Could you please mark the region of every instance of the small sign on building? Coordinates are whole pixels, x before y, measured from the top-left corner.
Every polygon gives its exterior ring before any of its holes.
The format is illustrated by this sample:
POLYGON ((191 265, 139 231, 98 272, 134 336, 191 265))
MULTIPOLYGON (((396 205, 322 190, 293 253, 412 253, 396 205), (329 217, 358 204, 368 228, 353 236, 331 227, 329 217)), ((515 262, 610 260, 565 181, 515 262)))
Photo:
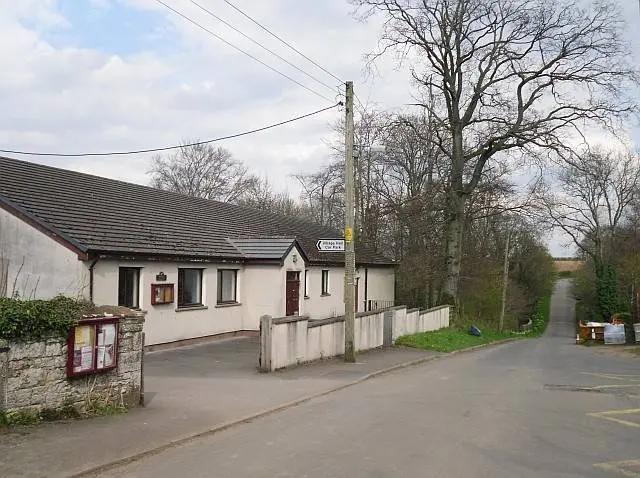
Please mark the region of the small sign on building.
POLYGON ((345 241, 342 239, 322 239, 317 241, 316 246, 319 252, 343 252, 345 249, 345 241))

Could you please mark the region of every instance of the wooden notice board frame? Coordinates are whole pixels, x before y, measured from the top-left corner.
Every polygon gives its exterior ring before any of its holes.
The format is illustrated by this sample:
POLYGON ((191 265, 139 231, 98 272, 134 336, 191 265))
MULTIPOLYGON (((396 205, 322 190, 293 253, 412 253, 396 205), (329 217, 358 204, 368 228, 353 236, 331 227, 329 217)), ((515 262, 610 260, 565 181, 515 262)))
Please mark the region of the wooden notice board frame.
POLYGON ((117 368, 118 362, 118 347, 119 317, 109 316, 95 317, 81 319, 76 326, 71 329, 68 338, 67 377, 72 378, 103 373, 117 368))

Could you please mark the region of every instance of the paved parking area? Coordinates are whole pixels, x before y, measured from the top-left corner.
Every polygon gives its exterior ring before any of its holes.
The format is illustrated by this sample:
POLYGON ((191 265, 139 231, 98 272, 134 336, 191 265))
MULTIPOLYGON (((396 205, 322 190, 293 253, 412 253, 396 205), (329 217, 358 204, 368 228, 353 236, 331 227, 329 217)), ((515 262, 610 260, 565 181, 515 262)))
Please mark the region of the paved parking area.
POLYGON ((125 414, 71 422, 46 424, 34 428, 13 430, 0 436, 0 477, 67 477, 90 468, 126 458, 199 434, 220 426, 311 395, 322 393, 352 382, 373 372, 409 361, 439 355, 435 353, 405 348, 379 350, 360 354, 356 364, 348 364, 339 359, 323 361, 269 374, 258 373, 258 338, 235 338, 204 344, 145 354, 145 407, 132 410, 125 414))
POLYGON ((238 337, 191 346, 187 346, 174 349, 147 353, 145 357, 145 376, 153 382, 157 379, 168 379, 176 377, 205 378, 237 377, 241 375, 252 376, 258 375, 259 337, 238 337))

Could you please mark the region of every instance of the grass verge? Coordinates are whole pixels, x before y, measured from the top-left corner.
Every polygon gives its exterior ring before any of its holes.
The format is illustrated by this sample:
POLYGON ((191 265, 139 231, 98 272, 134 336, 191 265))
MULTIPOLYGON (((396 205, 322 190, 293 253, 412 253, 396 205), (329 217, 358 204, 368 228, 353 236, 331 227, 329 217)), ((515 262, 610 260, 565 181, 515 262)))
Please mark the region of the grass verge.
POLYGON ((395 344, 417 348, 440 351, 441 352, 450 352, 512 338, 522 338, 524 335, 511 332, 499 332, 487 329, 482 331, 482 335, 479 337, 469 334, 467 330, 463 330, 454 328, 447 328, 434 331, 409 335, 398 338, 395 344))
POLYGON ((543 334, 548 326, 550 314, 550 294, 541 298, 537 303, 532 319, 531 329, 525 332, 515 332, 509 331, 499 332, 481 324, 477 324, 483 333, 480 337, 470 335, 468 327, 454 327, 400 337, 395 344, 400 345, 443 352, 449 352, 491 343, 507 339, 537 337, 543 334))
POLYGON ((46 408, 39 410, 23 410, 6 413, 0 413, 0 433, 9 428, 24 426, 32 426, 37 425, 43 422, 51 422, 74 419, 88 419, 93 417, 104 416, 127 413, 128 409, 115 406, 100 406, 94 407, 83 413, 79 412, 72 406, 63 406, 62 408, 56 409, 50 409, 46 408))

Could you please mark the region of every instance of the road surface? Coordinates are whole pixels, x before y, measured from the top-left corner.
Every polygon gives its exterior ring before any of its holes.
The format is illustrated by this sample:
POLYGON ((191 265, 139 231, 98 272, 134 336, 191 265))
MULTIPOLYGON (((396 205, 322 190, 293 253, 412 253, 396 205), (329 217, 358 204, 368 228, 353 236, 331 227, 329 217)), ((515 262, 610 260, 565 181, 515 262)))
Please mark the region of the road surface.
POLYGON ((575 477, 640 476, 640 359, 602 355, 589 348, 576 345, 569 280, 560 280, 552 298, 552 322, 544 338, 516 342, 454 356, 378 378, 270 416, 189 443, 100 475, 104 477, 240 477, 347 477, 351 478, 416 477, 575 477))

